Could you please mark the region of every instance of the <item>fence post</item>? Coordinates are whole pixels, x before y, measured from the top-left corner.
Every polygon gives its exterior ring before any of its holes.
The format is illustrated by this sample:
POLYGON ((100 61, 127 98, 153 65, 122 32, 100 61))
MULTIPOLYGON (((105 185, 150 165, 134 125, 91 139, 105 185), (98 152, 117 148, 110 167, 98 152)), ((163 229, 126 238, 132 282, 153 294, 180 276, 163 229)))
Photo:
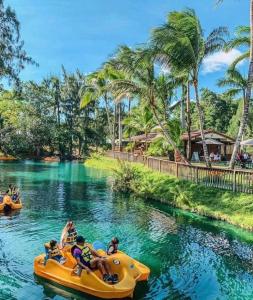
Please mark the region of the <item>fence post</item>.
POLYGON ((237 188, 236 187, 236 170, 234 170, 233 175, 233 192, 236 192, 237 188))
POLYGON ((176 176, 178 179, 178 163, 176 161, 176 176))
POLYGON ((196 167, 196 183, 200 182, 199 181, 199 169, 200 168, 196 167))
POLYGON ((161 172, 161 159, 159 159, 159 172, 161 172))

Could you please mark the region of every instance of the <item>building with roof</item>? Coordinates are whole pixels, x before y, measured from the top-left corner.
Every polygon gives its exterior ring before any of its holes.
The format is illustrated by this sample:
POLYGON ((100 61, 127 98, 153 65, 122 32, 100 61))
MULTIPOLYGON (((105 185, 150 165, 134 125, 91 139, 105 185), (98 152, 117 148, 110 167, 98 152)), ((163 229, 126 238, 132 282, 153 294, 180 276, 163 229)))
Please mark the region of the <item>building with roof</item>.
MULTIPOLYGON (((216 154, 220 154, 223 159, 228 161, 231 157, 235 140, 231 137, 225 134, 211 129, 206 129, 208 130, 204 130, 205 138, 209 154, 212 153, 216 154)), ((201 134, 200 130, 195 130, 197 131, 191 131, 190 135, 191 139, 191 158, 198 157, 201 161, 203 158, 203 151, 201 134)), ((181 137, 182 142, 183 140, 184 146, 185 152, 186 152, 188 141, 188 133, 184 133, 181 137)))

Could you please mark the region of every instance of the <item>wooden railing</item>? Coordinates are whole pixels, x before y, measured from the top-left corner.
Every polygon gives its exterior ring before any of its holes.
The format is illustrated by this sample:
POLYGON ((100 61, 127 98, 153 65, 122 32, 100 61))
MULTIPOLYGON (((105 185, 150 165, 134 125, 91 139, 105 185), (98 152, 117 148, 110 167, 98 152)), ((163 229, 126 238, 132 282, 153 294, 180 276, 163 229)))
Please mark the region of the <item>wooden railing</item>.
POLYGON ((241 192, 246 193, 253 194, 253 172, 244 170, 233 170, 222 168, 208 168, 200 166, 189 166, 182 163, 177 163, 173 161, 152 157, 146 157, 144 156, 126 152, 118 152, 108 151, 107 156, 120 159, 121 160, 132 162, 142 163, 152 169, 160 172, 169 174, 178 178, 185 180, 190 181, 210 187, 228 190, 236 192, 241 192))

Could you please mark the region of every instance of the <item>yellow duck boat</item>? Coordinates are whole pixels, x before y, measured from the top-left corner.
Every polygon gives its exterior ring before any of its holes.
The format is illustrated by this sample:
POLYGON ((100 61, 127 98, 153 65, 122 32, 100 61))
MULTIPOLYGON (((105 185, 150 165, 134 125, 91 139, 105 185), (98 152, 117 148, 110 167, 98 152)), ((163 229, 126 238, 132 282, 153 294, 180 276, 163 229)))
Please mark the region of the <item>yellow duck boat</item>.
POLYGON ((2 202, 0 202, 0 212, 6 210, 6 209, 9 210, 15 210, 20 209, 22 208, 22 204, 21 200, 17 201, 19 202, 17 203, 11 199, 11 197, 7 195, 4 195, 3 198, 2 202))
MULTIPOLYGON (((48 259, 45 266, 45 254, 42 254, 36 257, 34 261, 34 270, 35 274, 46 279, 57 283, 66 287, 71 288, 98 297, 106 299, 111 299, 133 297, 133 294, 137 281, 147 281, 150 273, 149 268, 120 251, 112 255, 106 257, 110 265, 112 272, 118 275, 118 283, 114 284, 110 284, 103 281, 101 274, 98 270, 93 271, 88 274, 84 269, 80 277, 73 274, 76 264, 75 258, 71 255, 70 248, 65 247, 62 252, 63 256, 67 259, 63 265, 52 259, 48 259)), ((102 250, 98 250, 100 255, 106 256, 106 253, 102 250)))

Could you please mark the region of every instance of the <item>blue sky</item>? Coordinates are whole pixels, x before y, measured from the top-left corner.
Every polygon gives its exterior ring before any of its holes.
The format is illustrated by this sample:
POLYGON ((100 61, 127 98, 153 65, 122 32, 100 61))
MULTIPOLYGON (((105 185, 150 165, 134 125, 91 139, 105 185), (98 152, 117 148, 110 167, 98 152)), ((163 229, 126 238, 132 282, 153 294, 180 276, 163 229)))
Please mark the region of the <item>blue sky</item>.
MULTIPOLYGON (((214 0, 105 0, 9 0, 5 0, 16 12, 21 24, 21 32, 27 52, 39 63, 39 67, 29 66, 21 73, 22 80, 34 80, 38 81, 51 74, 59 75, 62 63, 68 71, 73 71, 78 68, 86 74, 96 69, 112 54, 119 44, 126 44, 130 46, 145 42, 149 36, 151 29, 162 24, 165 20, 168 12, 172 10, 180 10, 187 7, 194 8, 198 14, 206 35, 217 26, 227 26, 232 32, 235 26, 249 24, 249 0, 224 0, 224 3, 217 7, 214 0)), ((238 52, 234 52, 226 56, 219 54, 209 59, 205 66, 206 72, 201 72, 201 85, 216 90, 215 84, 218 78, 222 77, 225 67, 238 52)))

